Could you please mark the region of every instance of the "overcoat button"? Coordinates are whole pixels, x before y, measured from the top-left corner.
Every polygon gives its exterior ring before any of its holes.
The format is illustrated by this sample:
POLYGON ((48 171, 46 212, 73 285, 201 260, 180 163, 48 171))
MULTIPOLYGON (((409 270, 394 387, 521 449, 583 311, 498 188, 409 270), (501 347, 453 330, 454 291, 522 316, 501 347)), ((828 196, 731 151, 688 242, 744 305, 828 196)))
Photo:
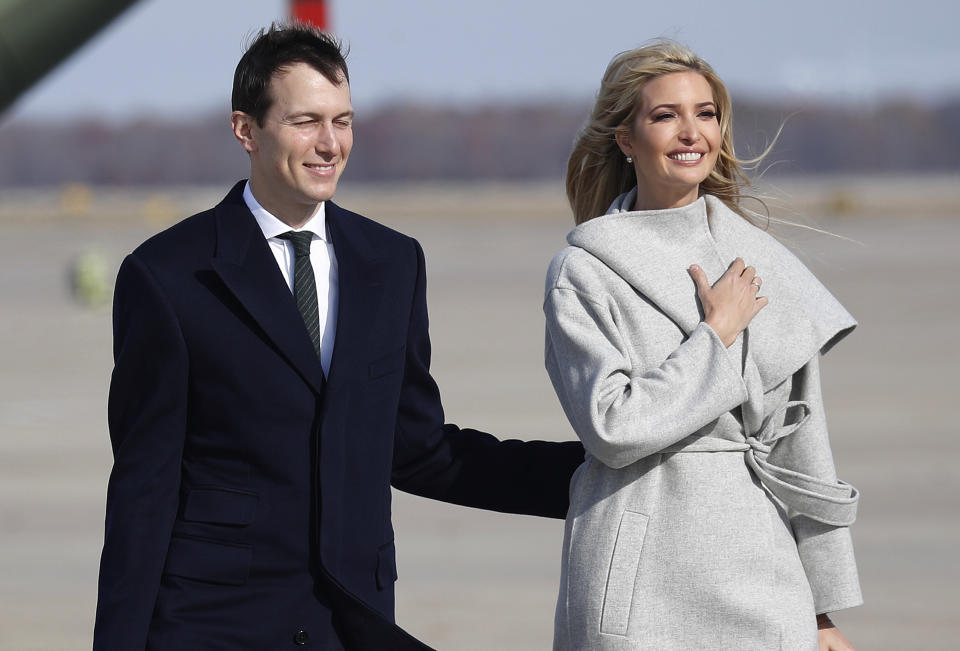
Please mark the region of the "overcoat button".
POLYGON ((304 630, 298 630, 293 637, 293 642, 297 645, 302 646, 306 645, 309 640, 309 634, 304 630))

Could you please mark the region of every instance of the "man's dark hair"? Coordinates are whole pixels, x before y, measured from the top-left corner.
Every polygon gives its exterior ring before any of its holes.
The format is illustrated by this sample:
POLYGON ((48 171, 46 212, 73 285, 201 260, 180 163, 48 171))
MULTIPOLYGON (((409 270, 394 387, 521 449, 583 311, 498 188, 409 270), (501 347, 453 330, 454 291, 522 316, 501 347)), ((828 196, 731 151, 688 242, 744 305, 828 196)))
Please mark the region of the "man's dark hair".
POLYGON ((254 118, 259 126, 263 126, 265 116, 272 102, 269 92, 269 83, 276 73, 296 63, 306 63, 334 84, 350 83, 345 56, 340 41, 316 28, 302 23, 284 24, 272 23, 268 29, 262 29, 243 55, 236 68, 232 92, 232 110, 244 112, 254 118))

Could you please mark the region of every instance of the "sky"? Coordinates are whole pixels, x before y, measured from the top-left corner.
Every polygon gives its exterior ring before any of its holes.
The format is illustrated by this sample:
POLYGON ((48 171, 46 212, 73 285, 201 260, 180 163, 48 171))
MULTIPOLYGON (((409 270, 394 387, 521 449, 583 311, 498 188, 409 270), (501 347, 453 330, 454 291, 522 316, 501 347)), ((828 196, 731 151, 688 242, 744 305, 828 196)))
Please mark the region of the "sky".
MULTIPOLYGON (((960 95, 960 4, 943 0, 806 0, 802 2, 730 0, 726 2, 613 0, 484 0, 476 3, 451 0, 330 0, 331 28, 348 45, 353 102, 359 115, 396 100, 469 106, 508 99, 523 101, 564 100, 588 102, 595 92, 607 62, 614 55, 660 35, 681 40, 710 62, 736 96, 772 98, 812 98, 866 104, 897 95, 923 103, 960 95)), ((5 119, 63 119, 98 116, 113 120, 172 119, 221 110, 228 113, 233 69, 252 33, 287 14, 287 0, 141 0, 26 94, 5 114, 5 119)))

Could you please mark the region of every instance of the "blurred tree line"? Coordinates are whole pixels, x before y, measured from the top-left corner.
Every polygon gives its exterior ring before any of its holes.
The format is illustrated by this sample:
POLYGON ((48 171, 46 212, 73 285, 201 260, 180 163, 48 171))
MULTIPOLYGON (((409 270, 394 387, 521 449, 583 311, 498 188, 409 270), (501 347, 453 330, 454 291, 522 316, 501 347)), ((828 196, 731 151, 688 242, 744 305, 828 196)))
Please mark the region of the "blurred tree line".
MULTIPOLYGON (((351 181, 562 179, 573 136, 586 119, 589 103, 545 103, 461 108, 399 104, 382 107, 355 120, 355 143, 348 174, 351 181)), ((247 175, 247 159, 229 131, 228 115, 212 114, 189 120, 166 120, 158 116, 118 123, 92 119, 5 122, 0 127, 0 187, 44 186, 75 182, 97 185, 224 185, 247 175)), ((756 156, 771 142, 782 124, 784 128, 762 168, 770 167, 769 174, 910 172, 960 170, 960 98, 927 105, 895 100, 859 106, 742 101, 735 106, 734 131, 740 157, 756 156)))

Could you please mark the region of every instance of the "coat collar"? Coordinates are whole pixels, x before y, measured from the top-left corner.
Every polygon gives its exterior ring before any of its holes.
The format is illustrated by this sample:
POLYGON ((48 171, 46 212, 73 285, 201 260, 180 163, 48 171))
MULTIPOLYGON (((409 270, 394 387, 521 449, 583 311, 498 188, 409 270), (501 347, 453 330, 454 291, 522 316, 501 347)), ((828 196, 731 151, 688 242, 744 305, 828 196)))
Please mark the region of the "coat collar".
POLYGON ((299 312, 259 226, 242 199, 244 182, 240 181, 215 208, 217 244, 212 266, 278 351, 318 393, 336 394, 349 378, 351 370, 358 368, 357 360, 365 359, 370 327, 380 303, 386 262, 366 234, 362 218, 330 201, 325 202, 326 219, 338 264, 339 300, 334 349, 328 378, 324 378, 322 367, 316 356, 299 312))
POLYGON ((211 263, 229 290, 233 293, 277 350, 318 393, 322 392, 325 381, 321 364, 315 353, 294 299, 285 282, 260 228, 243 200, 242 194, 245 182, 239 182, 214 209, 217 238, 216 251, 211 263))
POLYGON ((707 194, 685 207, 655 211, 630 211, 623 208, 632 204, 627 194, 618 197, 608 214, 581 224, 568 235, 568 242, 591 253, 652 302, 688 335, 702 319, 702 308, 696 296, 696 287, 687 269, 696 262, 704 269, 711 283, 715 282, 737 255, 755 266, 763 280, 763 294, 769 296, 770 302, 752 321, 744 338, 747 354, 755 364, 764 389, 773 388, 800 368, 818 351, 825 352, 854 328, 856 323, 846 310, 796 257, 774 238, 750 224, 715 197, 707 194))

